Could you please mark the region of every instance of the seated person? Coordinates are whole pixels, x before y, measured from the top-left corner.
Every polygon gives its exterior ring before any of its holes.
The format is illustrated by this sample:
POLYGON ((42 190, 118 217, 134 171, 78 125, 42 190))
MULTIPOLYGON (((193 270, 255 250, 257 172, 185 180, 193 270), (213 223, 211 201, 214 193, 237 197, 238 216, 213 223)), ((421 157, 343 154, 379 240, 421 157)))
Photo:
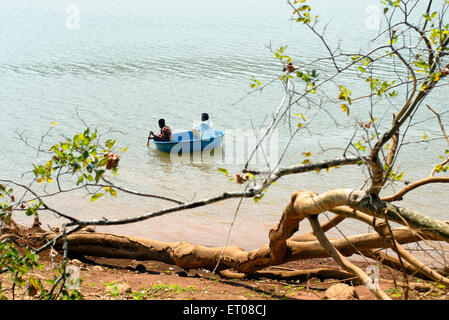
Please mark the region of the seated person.
POLYGON ((215 131, 209 119, 209 115, 206 113, 202 113, 201 120, 202 122, 195 126, 192 130, 194 137, 201 139, 209 139, 215 136, 215 131))
POLYGON ((171 141, 172 139, 172 132, 170 128, 171 127, 166 126, 165 121, 164 119, 159 119, 158 123, 161 130, 161 132, 159 135, 155 135, 152 130, 151 132, 150 130, 150 136, 149 134, 148 140, 152 139, 155 141, 171 141))

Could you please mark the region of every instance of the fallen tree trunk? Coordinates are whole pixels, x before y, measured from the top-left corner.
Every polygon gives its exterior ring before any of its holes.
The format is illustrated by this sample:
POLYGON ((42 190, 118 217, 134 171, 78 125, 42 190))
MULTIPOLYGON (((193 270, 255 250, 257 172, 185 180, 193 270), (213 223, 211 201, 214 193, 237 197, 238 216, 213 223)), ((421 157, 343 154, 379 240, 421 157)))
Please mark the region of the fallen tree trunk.
MULTIPOLYGON (((389 220, 408 226, 392 230, 392 237, 398 245, 429 239, 449 242, 449 225, 444 222, 424 216, 409 209, 401 208, 384 202, 367 194, 366 192, 344 189, 332 191, 319 195, 312 191, 299 191, 294 193, 284 211, 278 224, 269 231, 269 244, 252 251, 247 251, 238 247, 217 247, 213 248, 184 242, 167 242, 116 235, 105 233, 79 232, 67 235, 67 244, 71 253, 88 256, 142 260, 155 260, 176 265, 186 270, 201 268, 218 271, 230 269, 247 274, 253 274, 261 269, 295 260, 330 257, 337 258, 337 262, 350 273, 355 270, 344 257, 381 248, 390 248, 393 242, 384 235, 376 233, 361 234, 328 241, 322 230, 314 223, 315 231, 320 230, 320 242, 309 233, 304 237, 291 238, 299 227, 299 223, 306 218, 314 218, 327 210, 345 217, 352 217, 376 227, 376 219, 383 220, 386 216, 389 220)), ((323 225, 328 229, 344 220, 339 218, 323 225)), ((356 273, 365 283, 369 277, 358 268, 356 273)), ((45 240, 51 240, 58 236, 54 233, 46 233, 45 240)), ((445 282, 449 281, 438 274, 432 274, 433 278, 445 282)), ((378 298, 387 298, 383 292, 373 289, 378 298)), ((64 238, 60 237, 55 245, 62 246, 64 238)), ((417 261, 413 261, 414 266, 422 270, 422 266, 417 261)), ((426 275, 431 270, 425 270, 426 275)), ((89 225, 85 221, 82 225, 89 225)))
MULTIPOLYGON (((270 249, 268 245, 252 251, 247 251, 237 247, 217 247, 213 248, 184 242, 167 242, 96 232, 79 232, 66 236, 70 253, 81 255, 110 258, 130 259, 143 261, 148 260, 155 260, 170 264, 174 264, 185 269, 203 268, 213 270, 219 262, 219 270, 230 268, 240 272, 251 273, 269 266, 282 264, 289 261, 330 257, 317 240, 304 242, 286 241, 287 254, 283 260, 273 264, 270 258, 270 249)), ((349 256, 371 249, 384 247, 385 240, 377 234, 369 233, 329 241, 344 255, 349 256)), ((399 243, 403 244, 415 242, 419 239, 405 228, 393 230, 394 236, 399 243)), ((44 234, 45 240, 51 240, 57 236, 53 233, 44 234)), ((62 249, 63 239, 59 239, 55 245, 62 249)))

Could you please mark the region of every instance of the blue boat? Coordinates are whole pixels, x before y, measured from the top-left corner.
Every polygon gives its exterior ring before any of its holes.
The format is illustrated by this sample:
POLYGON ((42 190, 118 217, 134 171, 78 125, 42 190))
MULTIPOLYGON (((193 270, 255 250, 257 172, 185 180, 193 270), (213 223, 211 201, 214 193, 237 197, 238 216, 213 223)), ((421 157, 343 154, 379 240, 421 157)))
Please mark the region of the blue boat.
POLYGON ((220 130, 215 130, 215 136, 208 139, 201 139, 194 137, 192 131, 188 131, 173 133, 173 137, 172 141, 156 141, 152 140, 155 145, 159 151, 167 153, 178 153, 178 154, 195 152, 204 151, 210 151, 217 147, 221 145, 223 140, 224 132, 220 130))

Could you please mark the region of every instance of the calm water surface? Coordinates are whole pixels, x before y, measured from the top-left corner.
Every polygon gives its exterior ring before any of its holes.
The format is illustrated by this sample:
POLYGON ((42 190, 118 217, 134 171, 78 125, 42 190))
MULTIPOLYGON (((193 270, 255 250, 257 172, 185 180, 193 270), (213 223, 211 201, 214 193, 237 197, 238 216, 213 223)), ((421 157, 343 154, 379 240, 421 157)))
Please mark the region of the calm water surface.
MULTIPOLYGON (((224 166, 233 173, 243 166, 241 161, 225 163, 219 159, 191 162, 176 161, 145 147, 149 129, 156 130, 158 118, 163 117, 174 130, 189 129, 203 112, 208 112, 215 126, 225 131, 237 144, 245 139, 235 131, 262 127, 267 124, 267 118, 282 100, 282 86, 277 79, 282 67, 269 50, 288 44, 288 53, 300 63, 308 62, 326 54, 324 47, 310 32, 291 20, 291 8, 283 1, 152 1, 58 0, 22 1, 2 0, 0 6, 0 112, 1 117, 0 172, 2 177, 23 180, 30 176, 20 176, 37 160, 35 151, 21 143, 16 132, 23 132, 35 146, 54 120, 58 122, 47 141, 57 142, 62 133, 70 135, 84 128, 76 113, 90 125, 112 133, 129 150, 122 158, 118 181, 122 185, 136 190, 170 196, 185 201, 216 195, 223 190, 239 190, 240 186, 230 183, 216 168, 224 166), (79 29, 68 29, 65 22, 71 13, 65 10, 74 7, 79 10, 79 29), (248 95, 252 76, 269 85, 263 91, 248 95)), ((276 223, 292 192, 299 189, 312 189, 320 193, 331 188, 361 188, 365 174, 360 166, 285 178, 272 188, 262 201, 255 204, 252 199, 244 200, 234 223, 229 244, 251 249, 266 243, 268 230, 276 223)), ((187 241, 209 245, 224 245, 239 200, 232 200, 198 209, 168 215, 137 224, 111 227, 103 230, 168 241, 187 241)), ((312 6, 325 22, 330 21, 325 35, 332 45, 342 44, 348 51, 371 47, 368 41, 377 33, 366 26, 369 10, 377 1, 312 1, 312 6)), ((303 161, 302 151, 311 150, 315 155, 319 150, 333 147, 351 136, 354 118, 367 119, 367 106, 355 104, 350 117, 346 117, 335 104, 339 126, 329 125, 334 122, 324 113, 314 117, 313 136, 305 132, 297 136, 283 160, 285 166, 303 161)), ((117 199, 103 198, 92 204, 86 196, 75 202, 71 196, 64 194, 51 201, 54 206, 82 219, 108 217, 114 219, 142 214, 172 205, 161 200, 143 199, 122 195, 117 199)), ((447 220, 448 214, 439 204, 446 201, 448 188, 424 187, 423 191, 407 198, 405 204, 435 217, 447 220)), ((438 158, 430 153, 417 152, 417 145, 411 144, 402 149, 403 155, 399 162, 410 180, 426 176, 438 158)), ((437 121, 425 121, 412 127, 409 135, 419 140, 423 131, 430 136, 439 132, 437 121)), ((341 231, 347 233, 369 231, 366 227, 352 221, 341 225, 341 231)), ((50 214, 42 213, 44 225, 59 225, 63 221, 50 214)), ((431 102, 436 107, 447 101, 448 93, 442 89, 431 102)), ((286 143, 289 129, 287 124, 278 130, 279 145, 286 143)), ((344 79, 355 91, 366 88, 349 77, 344 79)), ((379 117, 393 113, 392 107, 380 105, 379 117)), ((323 74, 332 71, 331 66, 323 62, 320 70, 323 74)), ((380 72, 389 75, 389 67, 380 65, 380 72)), ((309 231, 309 227, 304 223, 299 230, 309 231)), ((222 151, 231 150, 228 143, 222 151)))

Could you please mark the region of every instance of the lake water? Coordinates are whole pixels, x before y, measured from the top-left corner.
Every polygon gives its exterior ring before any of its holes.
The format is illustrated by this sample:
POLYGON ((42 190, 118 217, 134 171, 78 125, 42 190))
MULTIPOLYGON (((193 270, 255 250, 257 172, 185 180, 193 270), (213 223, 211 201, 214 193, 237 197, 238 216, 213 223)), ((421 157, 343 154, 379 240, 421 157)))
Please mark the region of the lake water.
MULTIPOLYGON (((299 65, 327 55, 325 48, 309 31, 291 19, 291 8, 283 1, 224 1, 207 0, 158 2, 143 0, 128 1, 2 0, 0 6, 0 111, 1 116, 0 177, 26 182, 30 175, 21 176, 37 159, 36 152, 20 141, 17 132, 23 133, 36 146, 53 121, 57 122, 46 142, 58 142, 62 134, 71 135, 84 128, 81 120, 116 137, 120 145, 128 147, 120 162, 119 184, 134 190, 174 197, 183 201, 205 198, 226 191, 237 191, 242 189, 216 170, 222 166, 236 174, 245 161, 240 153, 235 160, 227 158, 234 147, 252 137, 252 129, 267 126, 270 116, 283 98, 283 88, 279 79, 283 66, 269 50, 288 44, 287 52, 299 65), (223 159, 218 158, 201 161, 177 161, 146 147, 148 131, 157 129, 157 120, 164 117, 173 130, 189 129, 199 120, 202 112, 208 112, 214 125, 227 133, 223 159), (268 85, 260 92, 251 89, 252 76, 268 85)), ((282 178, 257 205, 252 199, 244 200, 233 225, 229 244, 251 249, 266 243, 269 229, 277 222, 292 193, 299 189, 310 189, 321 192, 334 188, 361 188, 367 175, 360 166, 282 178)), ((236 211, 238 200, 230 200, 202 208, 175 213, 136 224, 97 229, 167 241, 185 241, 216 246, 224 245, 236 211)), ((301 152, 311 151, 316 158, 329 158, 342 153, 331 149, 352 137, 355 118, 366 122, 368 105, 355 103, 348 118, 336 103, 323 106, 334 114, 339 126, 323 111, 317 114, 301 105, 291 112, 305 113, 308 119, 315 117, 310 132, 305 130, 296 136, 282 161, 283 166, 299 163, 305 160, 301 152), (319 156, 321 148, 331 150, 319 156)), ((348 52, 370 47, 369 41, 377 32, 367 24, 379 2, 374 1, 343 1, 311 1, 312 8, 327 25, 326 37, 334 47, 339 43, 348 52)), ((173 205, 161 200, 145 199, 119 194, 118 199, 102 198, 91 204, 87 195, 75 201, 72 195, 64 194, 50 201, 56 208, 82 219, 107 217, 113 219, 138 215, 173 205)), ((444 150, 444 141, 438 140, 434 145, 410 144, 403 147, 398 164, 410 181, 427 176, 444 150)), ((431 216, 447 220, 447 186, 427 186, 407 197, 404 204, 431 216)), ((424 131, 431 139, 440 135, 437 120, 419 122, 432 116, 423 108, 408 133, 410 141, 420 140, 424 131)), ((429 102, 442 112, 449 96, 446 89, 439 89, 429 102)), ((366 89, 366 84, 349 74, 340 80, 351 87, 354 95, 366 89)), ((346 234, 369 231, 368 227, 348 220, 338 229, 346 234)), ((399 105, 379 105, 377 116, 388 126, 391 115, 399 105)), ((281 147, 287 142, 289 127, 287 123, 277 129, 276 142, 281 147)), ((43 225, 60 225, 63 220, 42 212, 43 225)), ((318 71, 324 74, 332 72, 332 66, 325 61, 318 63, 318 71)), ((380 75, 388 76, 392 70, 385 64, 380 66, 380 75)), ((311 230, 304 222, 299 231, 311 230)), ((30 221, 18 215, 17 221, 30 221)), ((443 113, 443 120, 448 123, 448 115, 443 113)))

